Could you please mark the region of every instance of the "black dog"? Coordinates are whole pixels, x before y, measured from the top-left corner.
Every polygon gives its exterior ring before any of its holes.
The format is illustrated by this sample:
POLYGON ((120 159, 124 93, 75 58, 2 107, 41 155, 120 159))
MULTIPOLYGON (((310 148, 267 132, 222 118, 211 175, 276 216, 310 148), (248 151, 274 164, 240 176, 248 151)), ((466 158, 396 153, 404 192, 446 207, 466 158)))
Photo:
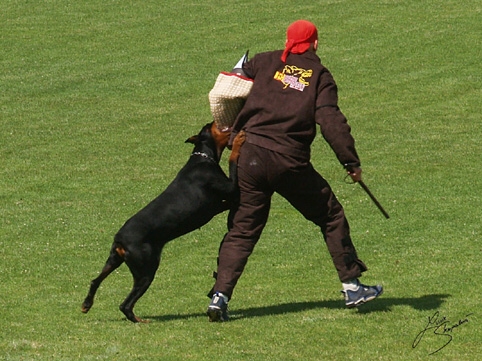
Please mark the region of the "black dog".
POLYGON ((160 263, 161 252, 166 243, 180 236, 199 228, 207 223, 216 215, 228 209, 238 196, 237 179, 237 162, 239 155, 239 150, 245 139, 244 133, 239 133, 235 139, 229 159, 229 179, 225 174, 219 164, 221 155, 229 140, 230 132, 219 130, 214 122, 204 126, 198 135, 190 137, 186 142, 195 144, 191 157, 170 185, 155 199, 126 222, 115 236, 109 257, 99 276, 91 282, 89 292, 82 305, 82 312, 87 313, 93 305, 95 293, 103 280, 125 261, 134 278, 134 284, 130 293, 119 308, 131 322, 145 322, 133 314, 133 309, 135 304, 150 286, 160 263))

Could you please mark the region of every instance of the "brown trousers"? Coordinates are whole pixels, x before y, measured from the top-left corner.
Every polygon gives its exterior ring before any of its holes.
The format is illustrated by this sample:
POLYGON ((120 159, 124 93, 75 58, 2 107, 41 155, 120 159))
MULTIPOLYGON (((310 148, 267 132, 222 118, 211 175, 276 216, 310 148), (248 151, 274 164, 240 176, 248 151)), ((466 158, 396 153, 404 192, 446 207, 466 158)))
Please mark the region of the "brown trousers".
POLYGON ((219 252, 217 276, 213 291, 221 292, 231 298, 235 286, 260 236, 268 218, 273 193, 277 192, 287 200, 308 220, 320 227, 340 280, 345 281, 359 277, 367 269, 364 263, 358 259, 355 248, 350 237, 349 226, 342 207, 335 196, 326 180, 317 172, 309 162, 301 162, 291 157, 262 148, 247 142, 243 145, 238 164, 238 179, 240 190, 240 205, 229 214, 228 226, 229 230, 222 241, 219 252))

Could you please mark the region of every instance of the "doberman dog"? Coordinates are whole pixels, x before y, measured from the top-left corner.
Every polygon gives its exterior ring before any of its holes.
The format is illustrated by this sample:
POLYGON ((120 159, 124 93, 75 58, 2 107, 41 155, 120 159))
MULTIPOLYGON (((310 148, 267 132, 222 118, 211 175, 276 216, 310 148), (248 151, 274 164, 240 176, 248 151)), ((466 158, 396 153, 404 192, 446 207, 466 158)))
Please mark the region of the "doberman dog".
POLYGON ((246 138, 243 131, 235 137, 229 159, 229 179, 219 165, 221 155, 229 140, 230 131, 218 129, 216 123, 212 122, 204 126, 198 135, 188 138, 185 142, 195 144, 194 149, 188 161, 172 182, 161 194, 128 220, 115 235, 109 256, 99 276, 91 281, 89 292, 82 305, 82 312, 87 313, 93 305, 95 293, 104 279, 124 262, 129 268, 134 280, 133 288, 119 308, 131 322, 146 322, 135 315, 133 311, 135 304, 150 286, 159 267, 162 250, 166 243, 203 226, 216 215, 228 209, 236 201, 239 194, 237 184, 237 163, 240 148, 246 138))

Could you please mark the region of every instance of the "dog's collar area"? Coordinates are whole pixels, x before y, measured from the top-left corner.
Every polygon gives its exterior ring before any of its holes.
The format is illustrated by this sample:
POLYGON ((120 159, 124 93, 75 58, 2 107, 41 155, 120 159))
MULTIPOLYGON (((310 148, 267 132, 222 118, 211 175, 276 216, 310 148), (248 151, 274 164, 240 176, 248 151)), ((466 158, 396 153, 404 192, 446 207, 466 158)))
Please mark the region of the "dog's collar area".
POLYGON ((193 156, 200 156, 207 159, 212 161, 216 163, 217 163, 215 159, 207 154, 203 152, 194 152, 190 155, 193 156))

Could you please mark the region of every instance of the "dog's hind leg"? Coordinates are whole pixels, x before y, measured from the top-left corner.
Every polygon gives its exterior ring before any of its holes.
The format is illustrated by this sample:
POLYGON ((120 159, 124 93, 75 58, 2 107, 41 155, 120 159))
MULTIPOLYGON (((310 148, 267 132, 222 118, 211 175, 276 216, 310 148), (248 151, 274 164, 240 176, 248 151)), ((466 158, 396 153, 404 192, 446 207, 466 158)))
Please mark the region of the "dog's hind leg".
POLYGON ((154 278, 160 262, 160 258, 155 254, 158 252, 149 252, 151 256, 144 258, 142 263, 132 264, 129 260, 130 256, 126 259, 126 263, 131 271, 134 279, 134 284, 130 293, 119 307, 120 311, 123 312, 128 319, 133 322, 138 322, 147 323, 148 321, 141 319, 134 314, 133 309, 136 303, 144 294, 150 286, 154 278))
POLYGON ((105 264, 99 276, 91 281, 90 288, 88 294, 83 303, 81 309, 83 313, 87 313, 93 305, 94 301, 94 297, 97 290, 104 279, 124 262, 124 258, 125 252, 123 248, 119 246, 114 243, 111 249, 110 255, 105 264))
POLYGON ((135 323, 139 322, 144 323, 150 322, 137 317, 134 313, 133 309, 136 303, 139 299, 147 290, 151 284, 154 278, 154 275, 150 276, 145 276, 141 278, 134 280, 134 285, 130 293, 124 301, 118 308, 123 312, 127 319, 135 323))

